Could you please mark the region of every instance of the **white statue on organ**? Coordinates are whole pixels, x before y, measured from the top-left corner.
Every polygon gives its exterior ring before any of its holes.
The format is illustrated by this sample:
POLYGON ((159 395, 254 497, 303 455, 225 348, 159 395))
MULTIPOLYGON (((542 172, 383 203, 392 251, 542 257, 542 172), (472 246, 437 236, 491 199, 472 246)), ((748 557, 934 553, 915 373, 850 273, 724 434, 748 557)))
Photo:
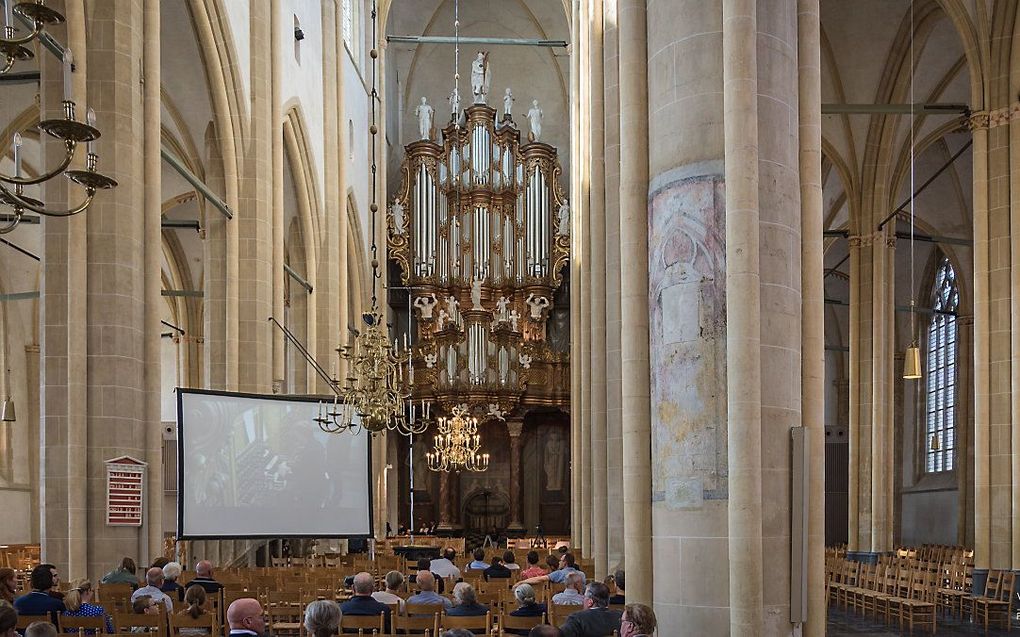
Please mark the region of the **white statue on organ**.
POLYGON ((530 129, 529 138, 530 141, 538 141, 540 137, 543 114, 542 110, 539 106, 537 99, 534 99, 531 108, 527 114, 530 129))
POLYGON ((558 231, 561 236, 569 236, 570 232, 570 209, 568 200, 564 199, 560 205, 558 211, 558 231))
POLYGON ((422 96, 421 103, 415 108, 415 114, 418 118, 420 139, 427 140, 431 139, 432 124, 434 111, 433 107, 427 104, 427 98, 422 96))
POLYGON ((435 353, 430 353, 425 355, 424 359, 426 363, 427 368, 430 369, 434 368, 437 362, 438 358, 435 353))
POLYGON ((518 331, 518 324, 520 317, 519 312, 515 309, 510 312, 509 316, 509 320, 513 331, 518 331))
POLYGON ((453 296, 451 295, 446 298, 447 310, 452 322, 459 323, 459 301, 453 296))
POLYGON ((472 309, 485 309, 481 304, 481 292, 482 278, 477 278, 472 281, 471 288, 472 309))
POLYGON ((511 120, 511 113, 514 100, 512 93, 510 88, 506 88, 504 97, 503 99, 504 117, 505 120, 511 120))
POLYGON ((450 318, 449 314, 443 309, 440 308, 437 321, 437 331, 443 331, 445 328, 445 324, 450 318))
POLYGON ((433 309, 437 305, 438 301, 434 293, 426 296, 420 296, 415 299, 413 305, 420 310, 422 319, 432 319, 433 309))
POLYGON ((476 57, 472 62, 471 81, 474 104, 485 104, 491 80, 491 74, 488 68, 488 52, 478 51, 476 57))
POLYGON ((542 311, 550 305, 549 300, 543 296, 536 297, 532 292, 525 301, 530 308, 530 315, 533 320, 541 320, 542 311))
POLYGON ((451 114, 451 119, 456 120, 459 115, 461 98, 460 98, 459 89, 455 87, 448 98, 450 104, 451 114))
POLYGON ((509 304, 509 299, 504 296, 500 296, 496 304, 497 308, 497 320, 507 320, 507 312, 509 304))
POLYGON ((394 230, 394 234, 399 235, 403 235, 404 231, 404 209, 402 205, 398 200, 395 199, 391 207, 391 211, 393 219, 394 230))
POLYGON ((532 356, 525 354, 520 354, 519 359, 520 365, 525 369, 529 369, 532 361, 532 356))
POLYGON ((499 408, 498 404, 494 403, 488 403, 488 411, 487 415, 495 418, 501 421, 505 421, 505 416, 507 412, 504 411, 499 408))

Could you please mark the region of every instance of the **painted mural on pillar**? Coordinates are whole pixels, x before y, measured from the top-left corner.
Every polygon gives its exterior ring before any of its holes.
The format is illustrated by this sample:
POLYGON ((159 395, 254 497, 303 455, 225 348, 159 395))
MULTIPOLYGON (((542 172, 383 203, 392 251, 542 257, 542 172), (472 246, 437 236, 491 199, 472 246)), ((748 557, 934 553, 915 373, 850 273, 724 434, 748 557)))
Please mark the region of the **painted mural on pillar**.
POLYGON ((649 287, 651 359, 653 499, 673 509, 700 508, 705 500, 727 498, 725 294, 724 187, 721 174, 676 177, 652 190, 649 211, 649 287))

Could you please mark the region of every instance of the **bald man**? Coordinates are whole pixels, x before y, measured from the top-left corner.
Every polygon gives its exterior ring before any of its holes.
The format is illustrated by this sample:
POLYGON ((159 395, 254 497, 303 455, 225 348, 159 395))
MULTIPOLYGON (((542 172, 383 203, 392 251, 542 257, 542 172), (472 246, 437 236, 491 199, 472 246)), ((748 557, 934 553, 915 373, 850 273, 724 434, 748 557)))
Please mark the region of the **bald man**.
POLYGON ((173 604, 172 599, 161 590, 165 580, 162 568, 156 567, 146 570, 146 586, 137 589, 131 596, 132 603, 138 598, 142 596, 148 596, 158 603, 162 603, 165 607, 168 613, 173 613, 173 604))
POLYGON ((414 604, 442 604, 447 609, 452 608, 452 602, 447 598, 442 596, 435 592, 435 579, 432 573, 427 570, 420 570, 416 575, 415 582, 420 592, 407 599, 405 603, 414 604))
POLYGON ((385 615, 384 632, 389 633, 390 629, 390 618, 391 612, 389 607, 373 598, 372 595, 375 589, 375 579, 370 573, 362 572, 355 575, 353 583, 353 597, 339 606, 343 615, 373 616, 385 615))
POLYGON ((213 564, 207 560, 202 560, 197 563, 195 569, 196 573, 196 577, 189 582, 189 586, 193 584, 201 586, 208 594, 217 594, 224 587, 213 578, 213 564))
POLYGON ((262 606, 255 598, 241 598, 232 602, 227 609, 227 622, 229 626, 229 635, 241 637, 261 636, 265 631, 265 625, 262 606))

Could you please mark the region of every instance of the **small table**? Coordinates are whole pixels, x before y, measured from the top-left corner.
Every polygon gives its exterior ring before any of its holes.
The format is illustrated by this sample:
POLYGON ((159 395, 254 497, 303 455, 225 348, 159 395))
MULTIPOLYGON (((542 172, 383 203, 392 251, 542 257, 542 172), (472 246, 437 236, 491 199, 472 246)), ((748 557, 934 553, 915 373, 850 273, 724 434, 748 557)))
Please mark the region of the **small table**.
POLYGON ((439 547, 427 546, 407 545, 405 546, 396 546, 393 548, 394 554, 402 557, 406 560, 415 562, 423 558, 434 559, 440 558, 441 550, 439 547))

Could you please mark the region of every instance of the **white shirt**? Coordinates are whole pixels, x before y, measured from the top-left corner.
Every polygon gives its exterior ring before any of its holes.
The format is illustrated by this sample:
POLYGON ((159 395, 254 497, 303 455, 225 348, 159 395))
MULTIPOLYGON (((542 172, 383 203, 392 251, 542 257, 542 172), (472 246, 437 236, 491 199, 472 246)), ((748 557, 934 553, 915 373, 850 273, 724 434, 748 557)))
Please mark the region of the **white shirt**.
POLYGON ((373 598, 381 603, 388 604, 398 603, 399 612, 403 613, 405 604, 404 599, 388 591, 377 591, 372 594, 373 598))
POLYGON ((150 585, 146 586, 138 589, 131 595, 131 601, 134 602, 137 598, 147 595, 157 602, 163 603, 165 606, 168 613, 172 613, 173 609, 173 600, 157 587, 150 585))
POLYGON ((449 560, 445 558, 438 558, 430 561, 430 571, 443 578, 454 578, 456 579, 461 577, 460 569, 449 560))
POLYGON ((583 605, 585 597, 572 588, 568 588, 552 597, 552 603, 562 605, 583 605))

